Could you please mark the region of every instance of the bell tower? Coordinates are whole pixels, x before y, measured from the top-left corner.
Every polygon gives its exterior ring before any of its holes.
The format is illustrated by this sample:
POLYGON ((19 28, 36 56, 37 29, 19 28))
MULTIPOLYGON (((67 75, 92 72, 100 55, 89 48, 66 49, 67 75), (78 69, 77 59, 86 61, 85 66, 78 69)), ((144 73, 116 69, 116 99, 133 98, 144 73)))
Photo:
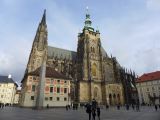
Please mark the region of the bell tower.
POLYGON ((85 23, 82 33, 79 33, 78 35, 78 39, 77 58, 77 71, 78 89, 78 93, 79 102, 89 102, 93 100, 91 99, 95 99, 100 102, 102 101, 101 85, 102 81, 102 56, 101 47, 100 34, 98 30, 95 31, 93 27, 92 26, 92 22, 90 18, 90 15, 87 8, 87 11, 85 20, 84 24, 85 23))

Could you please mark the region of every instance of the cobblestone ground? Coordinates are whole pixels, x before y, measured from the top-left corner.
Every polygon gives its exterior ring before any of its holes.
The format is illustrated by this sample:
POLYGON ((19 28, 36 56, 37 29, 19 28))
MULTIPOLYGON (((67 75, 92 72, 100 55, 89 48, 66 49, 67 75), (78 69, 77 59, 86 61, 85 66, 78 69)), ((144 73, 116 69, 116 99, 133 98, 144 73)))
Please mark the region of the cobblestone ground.
MULTIPOLYGON (((26 108, 11 107, 7 107, 3 109, 0 109, 0 120, 88 120, 88 115, 85 110, 86 109, 80 108, 77 110, 68 110, 67 112, 65 108, 58 108, 39 110, 34 110, 26 108)), ((113 107, 108 110, 104 109, 101 109, 101 120, 160 120, 160 109, 157 110, 159 111, 155 111, 154 107, 141 107, 140 113, 133 110, 126 111, 125 108, 121 108, 121 110, 117 110, 117 109, 113 107)), ((98 120, 98 118, 95 119, 98 120)))

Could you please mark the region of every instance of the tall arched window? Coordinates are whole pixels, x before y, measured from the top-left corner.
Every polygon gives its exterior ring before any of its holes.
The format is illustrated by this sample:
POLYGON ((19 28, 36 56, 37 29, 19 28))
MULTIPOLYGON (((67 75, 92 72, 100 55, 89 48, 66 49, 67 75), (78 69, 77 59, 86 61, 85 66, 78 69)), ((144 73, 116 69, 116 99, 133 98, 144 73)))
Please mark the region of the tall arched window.
POLYGON ((97 75, 97 65, 94 63, 92 66, 92 75, 95 76, 97 75))

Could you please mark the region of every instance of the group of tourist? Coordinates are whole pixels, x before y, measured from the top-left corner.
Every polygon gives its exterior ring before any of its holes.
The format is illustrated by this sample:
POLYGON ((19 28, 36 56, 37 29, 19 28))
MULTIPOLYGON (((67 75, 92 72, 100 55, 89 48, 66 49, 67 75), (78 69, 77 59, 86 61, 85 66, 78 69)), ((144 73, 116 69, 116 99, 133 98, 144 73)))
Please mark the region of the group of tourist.
POLYGON ((69 109, 78 110, 78 103, 75 103, 71 105, 66 105, 66 110, 71 110, 69 109))
POLYGON ((87 104, 86 107, 86 114, 87 112, 89 116, 89 120, 91 120, 91 116, 92 116, 92 120, 95 120, 97 114, 98 119, 100 120, 100 107, 98 105, 96 108, 92 106, 94 105, 87 104))
POLYGON ((0 103, 0 107, 2 110, 5 106, 5 104, 4 103, 0 103))

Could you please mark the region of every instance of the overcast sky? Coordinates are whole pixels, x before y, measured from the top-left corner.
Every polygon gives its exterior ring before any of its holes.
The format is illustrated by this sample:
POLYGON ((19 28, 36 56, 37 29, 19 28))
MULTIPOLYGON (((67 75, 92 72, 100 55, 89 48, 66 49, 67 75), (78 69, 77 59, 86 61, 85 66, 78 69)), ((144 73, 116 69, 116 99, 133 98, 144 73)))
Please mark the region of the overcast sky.
POLYGON ((85 9, 87 5, 89 8, 89 13, 91 14, 92 24, 95 29, 98 28, 101 34, 101 39, 102 45, 105 49, 109 56, 111 54, 116 57, 120 64, 125 67, 129 69, 135 70, 138 75, 149 72, 160 70, 160 0, 0 0, 0 68, 0 75, 6 75, 11 74, 15 81, 20 82, 24 74, 28 60, 32 44, 37 28, 42 16, 44 8, 47 10, 48 40, 49 45, 63 48, 76 51, 77 45, 77 36, 79 31, 81 31, 84 25, 85 13, 85 9))

